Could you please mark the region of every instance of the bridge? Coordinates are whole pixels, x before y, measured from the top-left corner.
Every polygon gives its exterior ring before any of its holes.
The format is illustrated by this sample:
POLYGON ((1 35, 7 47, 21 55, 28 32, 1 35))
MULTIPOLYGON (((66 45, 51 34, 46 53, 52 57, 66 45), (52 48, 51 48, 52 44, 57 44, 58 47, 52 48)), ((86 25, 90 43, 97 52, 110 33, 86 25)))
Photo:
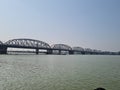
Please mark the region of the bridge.
MULTIPOLYGON (((9 40, 8 41, 4 43, 0 41, 0 54, 7 54, 8 51, 6 50, 9 48, 15 48, 30 49, 34 49, 35 51, 34 53, 38 54, 41 52, 38 50, 45 50, 47 51, 43 53, 50 54, 59 54, 57 55, 66 54, 116 54, 113 52, 105 52, 104 50, 104 52, 100 50, 96 50, 88 48, 85 48, 85 49, 81 47, 77 46, 78 47, 72 47, 68 45, 64 44, 54 44, 50 46, 49 44, 43 41, 31 39, 23 38, 19 39, 15 39, 9 40)), ((30 51, 27 52, 30 53, 30 51)))

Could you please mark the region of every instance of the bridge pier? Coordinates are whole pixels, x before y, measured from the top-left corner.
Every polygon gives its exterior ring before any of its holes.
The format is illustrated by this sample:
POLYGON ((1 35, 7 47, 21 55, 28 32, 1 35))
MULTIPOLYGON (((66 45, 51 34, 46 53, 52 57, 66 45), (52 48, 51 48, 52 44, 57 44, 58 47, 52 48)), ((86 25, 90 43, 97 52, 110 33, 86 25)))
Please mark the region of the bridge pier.
POLYGON ((61 55, 61 50, 58 50, 58 54, 61 55))
POLYGON ((36 49, 36 53, 38 56, 39 52, 39 49, 36 49))
POLYGON ((47 50, 47 54, 53 54, 53 50, 47 50))
POLYGON ((120 51, 119 50, 118 55, 120 55, 120 51))
POLYGON ((5 46, 0 46, 0 54, 7 54, 7 47, 5 46))
POLYGON ((74 54, 74 51, 69 51, 70 56, 71 55, 74 54))
POLYGON ((84 55, 85 55, 85 51, 81 51, 81 54, 84 55))

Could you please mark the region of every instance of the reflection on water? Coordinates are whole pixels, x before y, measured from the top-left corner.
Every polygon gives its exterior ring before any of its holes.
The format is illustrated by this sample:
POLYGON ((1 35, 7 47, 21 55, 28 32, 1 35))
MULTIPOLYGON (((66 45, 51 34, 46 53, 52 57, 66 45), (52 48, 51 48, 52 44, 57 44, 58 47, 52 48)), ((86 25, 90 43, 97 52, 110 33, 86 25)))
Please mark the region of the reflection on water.
POLYGON ((92 90, 98 87, 103 87, 107 89, 108 90, 119 90, 120 86, 120 66, 120 56, 98 56, 92 55, 94 56, 80 55, 59 55, 61 56, 53 55, 0 55, 0 90, 92 90))

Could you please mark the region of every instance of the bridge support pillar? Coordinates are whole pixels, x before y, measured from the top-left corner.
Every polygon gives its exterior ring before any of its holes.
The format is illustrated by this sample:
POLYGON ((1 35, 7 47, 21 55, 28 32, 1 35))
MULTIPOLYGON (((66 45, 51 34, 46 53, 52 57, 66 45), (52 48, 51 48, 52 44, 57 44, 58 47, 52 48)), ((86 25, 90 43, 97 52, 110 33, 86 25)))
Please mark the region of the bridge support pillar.
POLYGON ((53 50, 47 50, 47 54, 53 54, 53 50))
POLYGON ((39 49, 36 49, 36 54, 39 54, 39 49))
POLYGON ((118 55, 120 55, 120 52, 118 52, 118 55))
POLYGON ((70 56, 71 55, 74 54, 74 51, 69 51, 70 56))
POLYGON ((7 47, 5 46, 0 46, 0 54, 7 54, 7 47))
POLYGON ((61 55, 61 50, 58 50, 58 54, 61 55))
POLYGON ((84 56, 85 52, 86 51, 81 51, 81 55, 82 53, 84 56))

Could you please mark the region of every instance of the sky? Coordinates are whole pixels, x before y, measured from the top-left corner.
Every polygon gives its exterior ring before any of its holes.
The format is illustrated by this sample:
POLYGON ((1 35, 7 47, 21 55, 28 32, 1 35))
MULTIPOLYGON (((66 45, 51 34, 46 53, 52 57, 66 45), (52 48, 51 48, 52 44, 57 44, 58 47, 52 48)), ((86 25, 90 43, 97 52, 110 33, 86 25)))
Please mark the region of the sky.
POLYGON ((79 46, 85 48, 89 48, 102 50, 113 51, 120 51, 120 4, 120 0, 0 0, 0 41, 5 42, 11 39, 24 38, 36 39, 42 41, 46 42, 51 45, 54 44, 66 44, 72 47, 77 46, 79 46))

